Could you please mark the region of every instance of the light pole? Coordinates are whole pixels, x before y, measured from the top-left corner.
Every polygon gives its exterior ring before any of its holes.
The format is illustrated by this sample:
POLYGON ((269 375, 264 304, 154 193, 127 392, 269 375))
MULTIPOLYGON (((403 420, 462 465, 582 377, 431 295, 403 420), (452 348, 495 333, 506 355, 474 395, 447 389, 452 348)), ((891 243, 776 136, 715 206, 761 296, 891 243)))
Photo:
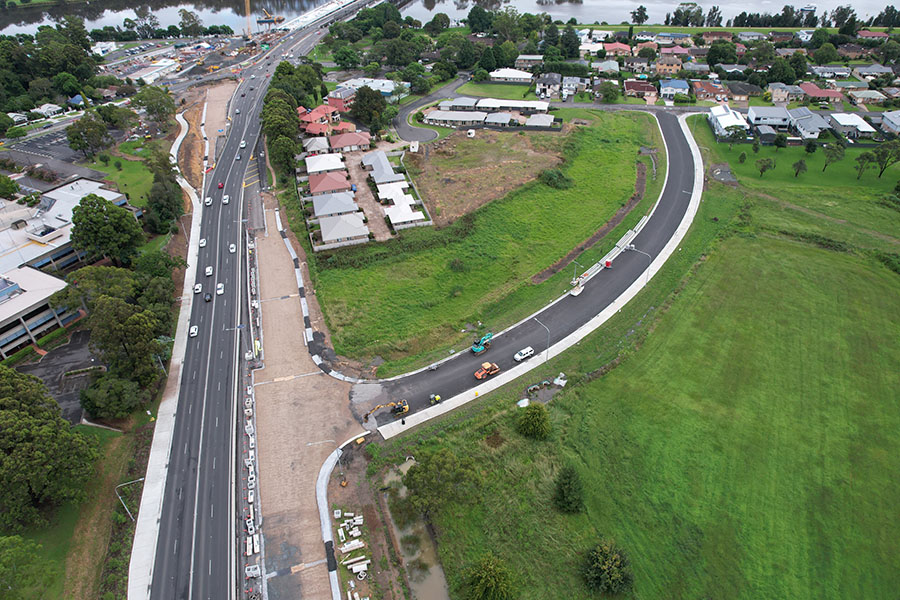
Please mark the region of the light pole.
POLYGON ((547 332, 547 342, 545 362, 549 361, 549 357, 550 335, 550 329, 535 317, 532 319, 542 326, 547 332))
POLYGON ((582 265, 573 259, 574 267, 573 277, 573 281, 577 280, 578 275, 577 272, 577 267, 582 267, 580 268, 584 269, 583 265, 582 265))
MULTIPOLYGON (((630 244, 625 247, 625 249, 637 252, 646 256, 650 259, 652 265, 653 258, 650 254, 636 248, 634 244, 630 244)), ((649 264, 645 274, 645 283, 649 283, 649 264)))

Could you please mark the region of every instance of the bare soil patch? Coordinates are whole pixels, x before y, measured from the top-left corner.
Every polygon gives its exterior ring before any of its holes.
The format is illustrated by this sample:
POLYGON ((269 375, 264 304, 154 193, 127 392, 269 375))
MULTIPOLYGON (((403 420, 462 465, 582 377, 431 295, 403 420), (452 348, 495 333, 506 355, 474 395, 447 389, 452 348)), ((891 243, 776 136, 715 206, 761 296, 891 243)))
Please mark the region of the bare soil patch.
POLYGON ((438 142, 425 145, 420 153, 407 155, 409 169, 437 226, 443 226, 491 201, 502 197, 511 191, 536 178, 542 170, 555 166, 562 162, 562 149, 568 130, 564 133, 521 133, 478 130, 474 138, 467 138, 465 131, 459 131, 438 142))

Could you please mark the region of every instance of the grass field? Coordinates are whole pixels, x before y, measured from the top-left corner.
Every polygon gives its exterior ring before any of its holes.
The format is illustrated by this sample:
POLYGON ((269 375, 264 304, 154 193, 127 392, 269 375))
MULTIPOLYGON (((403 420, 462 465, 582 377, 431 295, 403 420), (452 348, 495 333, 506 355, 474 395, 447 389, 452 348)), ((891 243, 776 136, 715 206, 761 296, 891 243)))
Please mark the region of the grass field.
POLYGON ((125 159, 113 156, 108 166, 99 161, 90 162, 86 165, 93 169, 106 173, 108 178, 118 184, 120 192, 128 194, 129 203, 138 207, 146 207, 148 197, 152 183, 152 174, 142 161, 125 159), (122 169, 118 170, 115 166, 116 161, 121 162, 122 169))
MULTIPOLYGON (((554 190, 536 182, 478 210, 468 226, 461 221, 446 229, 421 228, 404 231, 396 241, 345 250, 316 260, 315 274, 317 289, 338 353, 362 359, 377 355, 389 360, 378 372, 386 374, 442 352, 470 336, 459 331, 467 323, 481 322, 497 331, 565 290, 571 273, 562 273, 540 285, 531 285, 528 279, 566 254, 609 219, 634 191, 636 151, 640 145, 661 145, 655 123, 649 116, 569 110, 566 116, 586 115, 596 126, 579 130, 568 153, 571 159, 565 169, 577 184, 569 190, 554 190)), ((600 244, 578 261, 599 259, 600 244)))
POLYGON ((534 100, 538 99, 533 90, 530 86, 512 84, 467 82, 457 89, 458 95, 466 95, 514 100, 534 100))

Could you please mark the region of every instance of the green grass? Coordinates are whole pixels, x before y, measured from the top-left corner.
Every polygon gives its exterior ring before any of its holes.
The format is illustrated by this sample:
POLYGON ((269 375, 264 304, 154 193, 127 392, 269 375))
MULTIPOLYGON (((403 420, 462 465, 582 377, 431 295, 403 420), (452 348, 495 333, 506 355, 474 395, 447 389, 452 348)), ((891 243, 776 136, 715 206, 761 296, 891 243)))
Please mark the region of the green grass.
POLYGON ((86 165, 91 168, 106 173, 108 178, 118 184, 120 192, 128 194, 130 204, 137 207, 146 207, 148 197, 152 183, 152 174, 141 160, 129 160, 112 156, 108 166, 99 161, 90 162, 86 165), (115 166, 116 161, 121 161, 122 169, 118 170, 115 166))
POLYGON ((169 240, 171 236, 167 234, 155 235, 145 243, 139 247, 139 252, 144 253, 162 250, 163 248, 169 240))
POLYGON ((533 100, 538 99, 531 87, 523 85, 495 83, 485 83, 467 82, 458 88, 457 93, 460 95, 466 95, 514 100, 533 100))
MULTIPOLYGON (((577 184, 569 190, 554 190, 535 182, 475 212, 472 225, 466 233, 425 228, 404 231, 397 241, 335 252, 338 263, 319 256, 315 269, 316 285, 337 352, 357 358, 379 355, 389 360, 378 371, 383 376, 400 371, 417 362, 443 355, 452 347, 461 348, 471 335, 459 333, 466 323, 484 322, 488 328, 498 331, 567 289, 572 273, 567 269, 540 285, 531 285, 529 278, 565 255, 607 221, 633 192, 635 173, 634 159, 638 145, 661 145, 655 123, 649 116, 582 110, 596 125, 575 132, 567 172, 577 184), (459 259, 465 267, 462 272, 449 269, 452 260, 459 259)), ((597 260, 609 249, 600 243, 578 259, 585 266, 597 260)), ((566 109, 569 117, 579 114, 578 109, 566 109)), ((640 216, 636 210, 629 217, 636 221, 640 216)), ((608 244, 615 243, 615 231, 608 244)))

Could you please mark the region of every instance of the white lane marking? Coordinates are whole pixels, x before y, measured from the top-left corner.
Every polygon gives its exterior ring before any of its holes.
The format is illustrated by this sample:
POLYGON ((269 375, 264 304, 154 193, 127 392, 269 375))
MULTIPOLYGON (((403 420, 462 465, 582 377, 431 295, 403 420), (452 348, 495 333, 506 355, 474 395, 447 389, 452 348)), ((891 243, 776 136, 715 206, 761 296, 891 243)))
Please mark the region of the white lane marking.
POLYGON ((216 467, 216 457, 213 457, 213 469, 217 468, 216 467))
POLYGON ((187 443, 185 443, 184 448, 184 453, 187 454, 187 443))
POLYGON ((211 521, 213 519, 214 511, 214 505, 212 504, 210 504, 210 517, 211 521))

